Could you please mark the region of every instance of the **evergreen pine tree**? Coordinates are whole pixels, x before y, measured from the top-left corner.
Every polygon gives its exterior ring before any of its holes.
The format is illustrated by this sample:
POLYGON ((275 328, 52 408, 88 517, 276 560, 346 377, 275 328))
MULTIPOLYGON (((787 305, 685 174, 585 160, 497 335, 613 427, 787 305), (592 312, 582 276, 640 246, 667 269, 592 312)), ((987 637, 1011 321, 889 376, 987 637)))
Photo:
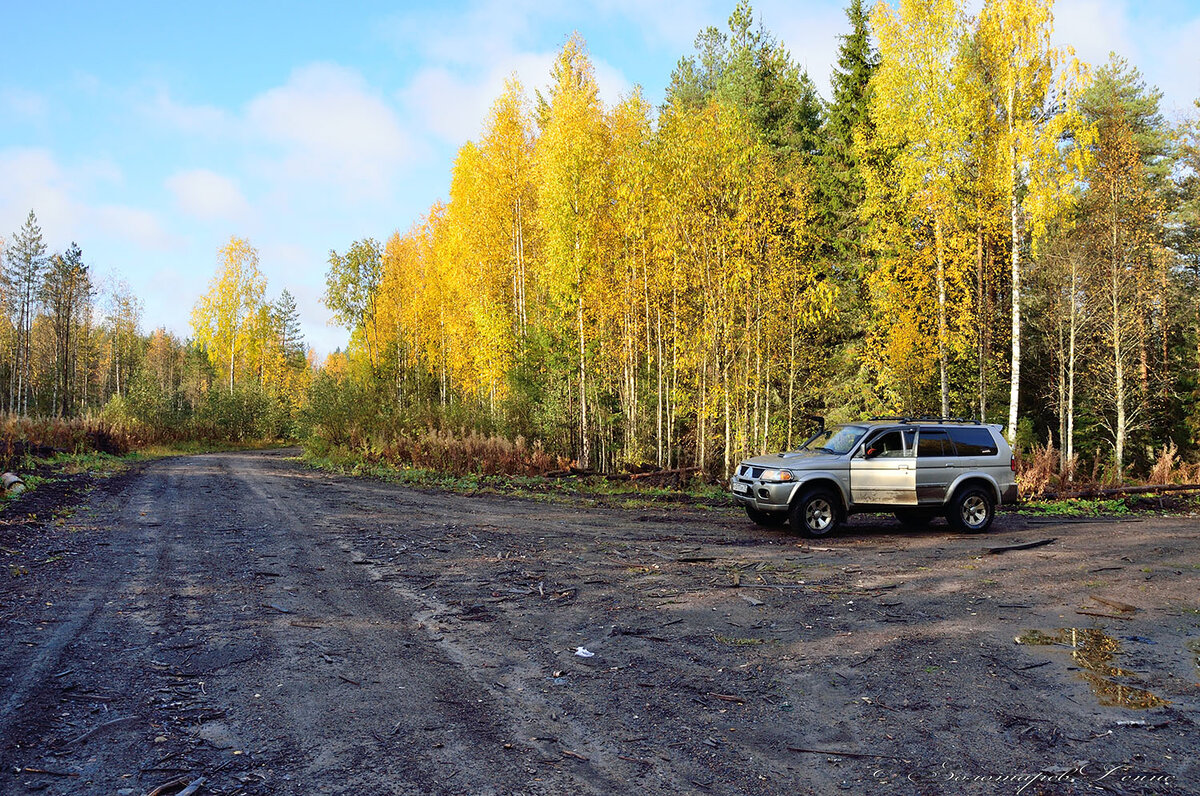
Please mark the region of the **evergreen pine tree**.
POLYGON ((871 45, 868 15, 861 0, 853 0, 846 10, 851 32, 842 35, 837 63, 831 76, 832 100, 826 104, 821 153, 817 165, 817 197, 819 237, 823 241, 825 254, 839 261, 851 260, 858 255, 861 227, 858 212, 865 190, 854 143, 856 134, 869 138, 868 86, 879 59, 871 45))
POLYGON ((3 276, 5 291, 9 298, 15 332, 9 395, 9 413, 27 413, 30 387, 30 342, 35 300, 39 294, 44 269, 47 261, 45 244, 34 211, 30 210, 26 222, 14 236, 8 249, 3 276))
POLYGON ((304 367, 306 350, 301 330, 298 309, 294 298, 288 289, 284 289, 271 308, 274 323, 279 335, 281 348, 288 364, 294 367, 304 367))
POLYGON ((752 6, 741 0, 729 18, 729 34, 710 27, 698 35, 695 44, 697 55, 680 59, 667 92, 667 104, 695 109, 715 100, 725 105, 736 108, 746 115, 773 152, 783 154, 817 152, 823 115, 820 98, 809 76, 792 58, 790 54, 761 24, 754 25, 752 6))

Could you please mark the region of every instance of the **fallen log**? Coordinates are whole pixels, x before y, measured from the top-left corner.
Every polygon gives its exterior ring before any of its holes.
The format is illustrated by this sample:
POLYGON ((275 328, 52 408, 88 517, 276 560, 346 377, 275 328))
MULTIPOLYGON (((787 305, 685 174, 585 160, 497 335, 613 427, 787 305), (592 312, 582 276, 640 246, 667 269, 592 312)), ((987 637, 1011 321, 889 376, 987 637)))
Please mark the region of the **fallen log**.
POLYGON ((543 474, 545 478, 556 478, 575 477, 600 475, 596 470, 571 467, 566 469, 560 470, 549 471, 543 474))
POLYGON ((1027 543, 986 548, 988 553, 996 555, 1012 551, 1030 549, 1051 544, 1058 539, 1055 537, 1027 543))
POLYGON ((1023 496, 1023 499, 1070 499, 1104 497, 1115 497, 1124 495, 1157 494, 1191 491, 1200 491, 1200 484, 1164 484, 1157 485, 1086 489, 1069 492, 1045 492, 1037 495, 1023 496))
POLYGON ((677 476, 681 476, 700 471, 702 468, 694 466, 692 467, 683 467, 667 470, 660 470, 648 472, 631 474, 629 480, 651 479, 659 477, 677 476))

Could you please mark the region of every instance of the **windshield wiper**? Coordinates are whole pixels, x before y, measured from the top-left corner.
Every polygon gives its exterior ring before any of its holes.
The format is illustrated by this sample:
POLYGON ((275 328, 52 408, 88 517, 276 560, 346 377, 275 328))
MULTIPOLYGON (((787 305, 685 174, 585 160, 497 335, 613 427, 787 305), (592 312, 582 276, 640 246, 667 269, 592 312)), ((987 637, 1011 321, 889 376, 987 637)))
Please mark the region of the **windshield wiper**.
POLYGON ((825 452, 836 455, 838 452, 832 449, 825 446, 820 446, 814 450, 825 452))

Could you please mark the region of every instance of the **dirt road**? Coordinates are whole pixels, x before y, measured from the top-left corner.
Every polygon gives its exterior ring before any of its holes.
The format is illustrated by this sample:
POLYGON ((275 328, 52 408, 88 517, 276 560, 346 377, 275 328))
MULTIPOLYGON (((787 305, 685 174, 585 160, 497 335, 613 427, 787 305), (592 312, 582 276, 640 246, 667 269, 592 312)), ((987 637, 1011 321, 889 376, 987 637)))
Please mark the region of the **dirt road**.
POLYGON ((7 542, 0 579, 0 793, 145 794, 166 782, 205 779, 200 794, 414 794, 1185 793, 1199 793, 1200 521, 1143 514, 1130 521, 1039 524, 1009 515, 984 537, 956 536, 940 525, 914 535, 883 519, 855 520, 842 536, 811 546, 783 531, 759 529, 732 510, 590 508, 493 497, 428 493, 307 471, 287 451, 197 456, 158 461, 100 487, 77 509, 7 542), (1052 544, 994 554, 985 549, 1051 539, 1052 544))

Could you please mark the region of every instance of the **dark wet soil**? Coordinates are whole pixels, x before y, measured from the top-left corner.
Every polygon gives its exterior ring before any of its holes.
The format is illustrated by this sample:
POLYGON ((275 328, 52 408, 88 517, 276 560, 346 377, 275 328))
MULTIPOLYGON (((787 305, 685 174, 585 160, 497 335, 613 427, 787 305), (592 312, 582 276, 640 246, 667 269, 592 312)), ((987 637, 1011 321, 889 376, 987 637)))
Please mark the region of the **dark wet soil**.
POLYGON ((1200 790, 1197 644, 1200 638, 1200 521, 1184 516, 1062 523, 1004 515, 984 537, 954 535, 942 524, 909 534, 888 518, 856 518, 841 536, 812 545, 782 530, 759 529, 733 510, 661 506, 625 510, 418 491, 308 471, 284 451, 182 457, 147 464, 126 475, 68 486, 56 505, 42 487, 4 510, 0 583, 0 793, 143 794, 174 780, 169 794, 202 777, 201 794, 459 794, 1194 793, 1200 790), (1068 639, 1101 639, 1105 680, 1162 701, 1142 709, 1101 697, 1068 639), (986 551, 1051 538, 1052 544, 994 554, 986 551), (1049 643, 1017 644, 1036 630, 1049 643))

